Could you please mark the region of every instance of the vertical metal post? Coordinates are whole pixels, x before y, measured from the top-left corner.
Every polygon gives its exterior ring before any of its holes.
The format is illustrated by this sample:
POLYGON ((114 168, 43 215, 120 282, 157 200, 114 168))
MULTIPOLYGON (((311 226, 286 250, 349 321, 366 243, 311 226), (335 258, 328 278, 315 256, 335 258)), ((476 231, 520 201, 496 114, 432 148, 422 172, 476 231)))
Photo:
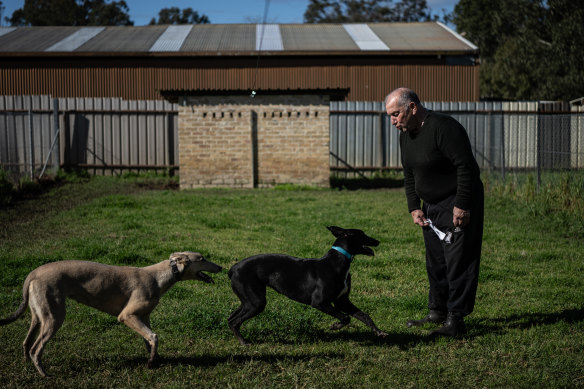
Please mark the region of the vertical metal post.
MULTIPOLYGON (((505 131, 504 122, 501 128, 500 145, 501 153, 500 157, 501 169, 501 175, 503 183, 505 182, 505 175, 506 171, 505 166, 505 131)), ((494 122, 493 116, 489 113, 491 121, 491 126, 494 127, 493 120, 494 122)))
POLYGON ((384 130, 383 126, 384 118, 384 112, 380 112, 378 115, 378 125, 379 129, 378 146, 378 166, 380 167, 380 171, 383 171, 384 163, 384 152, 385 148, 384 141, 384 130))
POLYGON ((58 117, 58 99, 55 99, 54 104, 54 108, 53 115, 57 117, 57 120, 54 119, 54 129, 55 133, 53 137, 53 140, 46 159, 41 171, 39 175, 40 180, 43 176, 49 161, 54 151, 56 145, 56 157, 52 159, 56 161, 56 167, 54 168, 55 172, 59 169, 60 165, 59 163, 60 159, 60 131, 58 125, 59 122, 58 117))
POLYGON ((536 154, 536 168, 537 174, 536 191, 539 193, 540 190, 542 161, 542 157, 543 138, 542 140, 543 132, 543 123, 541 123, 540 106, 538 102, 537 115, 537 141, 536 146, 537 149, 536 154))
POLYGON ((59 99, 54 97, 53 102, 53 120, 54 136, 56 140, 55 147, 56 147, 55 152, 55 159, 54 157, 55 165, 55 169, 57 172, 60 168, 60 139, 59 116, 59 99))
POLYGON ((33 130, 33 126, 32 111, 30 107, 28 113, 29 141, 29 146, 30 168, 30 177, 31 181, 34 181, 34 149, 33 130))
POLYGON ((251 149, 252 187, 257 189, 258 185, 259 168, 258 165, 258 116, 257 111, 251 110, 251 119, 250 124, 251 134, 251 149))

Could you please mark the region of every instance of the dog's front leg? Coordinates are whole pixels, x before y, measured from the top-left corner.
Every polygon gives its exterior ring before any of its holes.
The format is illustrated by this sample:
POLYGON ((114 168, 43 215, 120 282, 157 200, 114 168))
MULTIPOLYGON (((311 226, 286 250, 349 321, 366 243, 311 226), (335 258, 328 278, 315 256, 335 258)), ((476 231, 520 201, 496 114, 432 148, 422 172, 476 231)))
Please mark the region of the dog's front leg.
POLYGON ((317 309, 325 313, 338 319, 340 321, 329 326, 331 330, 336 330, 340 329, 344 327, 350 323, 350 317, 334 307, 330 304, 326 305, 312 305, 317 309))
MULTIPOLYGON (((151 330, 150 318, 150 314, 148 314, 141 317, 142 322, 151 330)), ((152 348, 149 340, 145 338, 143 338, 148 355, 149 353, 150 355, 151 351, 152 348)), ((158 355, 156 352, 155 359, 158 359, 158 355)))
POLYGON ((368 314, 364 312, 359 310, 359 311, 355 312, 352 316, 361 321, 365 324, 372 329, 375 335, 381 337, 386 337, 388 334, 378 328, 368 314))
POLYGON ((335 306, 344 312, 348 313, 355 318, 359 320, 372 329, 375 335, 380 337, 384 337, 388 335, 388 334, 378 328, 368 314, 362 311, 352 303, 349 299, 347 295, 346 295, 335 301, 335 306))
POLYGON ((149 343, 150 347, 150 357, 147 363, 147 368, 152 368, 154 363, 157 358, 158 338, 156 334, 145 324, 141 320, 137 315, 133 314, 126 314, 123 312, 118 316, 118 320, 126 325, 135 331, 139 334, 149 343))

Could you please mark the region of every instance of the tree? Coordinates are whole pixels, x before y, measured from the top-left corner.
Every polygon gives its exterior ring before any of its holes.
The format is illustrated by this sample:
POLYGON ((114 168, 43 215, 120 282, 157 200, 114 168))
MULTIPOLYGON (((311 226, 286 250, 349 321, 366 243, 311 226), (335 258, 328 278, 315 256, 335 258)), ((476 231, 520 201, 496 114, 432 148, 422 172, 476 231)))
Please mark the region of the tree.
POLYGON ((186 8, 181 11, 178 7, 173 7, 169 8, 165 8, 160 10, 158 16, 158 22, 155 17, 150 20, 150 25, 175 24, 206 24, 210 22, 207 16, 203 14, 199 15, 197 11, 195 11, 191 8, 186 8))
POLYGON ((101 0, 25 0, 23 8, 18 9, 14 11, 11 18, 7 19, 12 26, 76 26, 99 25, 133 25, 128 14, 129 8, 124 0, 117 1, 101 0))
POLYGON ((572 100, 584 96, 584 50, 584 42, 582 38, 584 34, 584 3, 565 0, 548 0, 548 10, 545 22, 545 29, 550 31, 549 42, 546 46, 546 55, 541 63, 543 70, 539 73, 545 73, 548 77, 542 77, 541 90, 548 95, 547 99, 557 99, 572 100))
POLYGON ((455 6, 453 14, 453 22, 456 26, 458 32, 478 46, 484 58, 491 58, 497 49, 508 37, 531 32, 538 27, 538 23, 542 18, 541 0, 460 0, 455 6))
POLYGON ((394 9, 394 13, 397 17, 395 21, 408 22, 427 21, 431 20, 435 20, 439 17, 435 16, 431 16, 426 0, 402 0, 401 2, 397 3, 394 9))
POLYGON ((479 47, 481 54, 480 89, 482 98, 510 100, 569 100, 584 96, 584 76, 581 71, 584 66, 584 44, 581 38, 584 34, 584 3, 565 0, 460 0, 455 7, 452 20, 460 33, 479 47))
POLYGON ((435 20, 437 17, 432 16, 425 0, 403 0, 393 5, 391 0, 311 0, 304 14, 304 21, 307 23, 355 23, 378 22, 419 21, 435 20))
POLYGON ((108 3, 104 0, 84 0, 82 7, 83 11, 82 14, 85 20, 85 25, 133 25, 133 22, 129 18, 128 11, 129 13, 129 8, 124 0, 108 3))

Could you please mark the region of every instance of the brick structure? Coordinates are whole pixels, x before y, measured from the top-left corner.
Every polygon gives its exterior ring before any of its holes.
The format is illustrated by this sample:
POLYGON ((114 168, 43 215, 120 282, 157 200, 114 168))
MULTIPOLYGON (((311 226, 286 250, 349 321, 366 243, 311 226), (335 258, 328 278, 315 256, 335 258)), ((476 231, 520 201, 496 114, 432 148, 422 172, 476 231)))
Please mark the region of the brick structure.
POLYGON ((180 176, 180 185, 182 189, 202 187, 263 187, 286 183, 329 186, 329 97, 321 95, 259 95, 254 98, 247 96, 193 96, 181 97, 178 124, 180 176))

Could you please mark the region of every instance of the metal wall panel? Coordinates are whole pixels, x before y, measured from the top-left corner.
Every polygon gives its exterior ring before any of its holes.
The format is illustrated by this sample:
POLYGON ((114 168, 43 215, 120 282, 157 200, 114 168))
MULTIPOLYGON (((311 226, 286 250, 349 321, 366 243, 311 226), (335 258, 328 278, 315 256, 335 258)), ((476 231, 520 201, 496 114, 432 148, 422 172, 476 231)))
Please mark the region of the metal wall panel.
MULTIPOLYGON (((53 117, 54 100, 47 96, 0 96, 0 166, 18 176, 28 176, 31 171, 36 178, 45 163, 53 167, 60 162, 62 166, 87 168, 93 174, 112 174, 130 170, 161 169, 178 169, 178 106, 164 101, 130 101, 117 98, 58 98, 60 140, 58 156, 49 153, 56 130, 53 117)), ((522 103, 472 102, 424 102, 427 108, 452 115, 466 128, 477 162, 482 169, 495 170, 572 169, 584 168, 584 109, 546 111, 536 102, 522 103)), ((347 172, 352 176, 385 169, 401 169, 398 131, 392 126, 382 101, 369 102, 330 102, 330 170, 347 172)))
POLYGON ((56 130, 53 117, 54 101, 48 96, 0 96, 0 165, 17 177, 32 172, 32 176, 38 177, 45 163, 52 167, 61 160, 61 166, 72 168, 83 168, 94 174, 112 174, 130 170, 173 170, 178 168, 178 132, 178 106, 164 101, 127 101, 119 99, 102 98, 70 98, 58 99, 60 142, 53 155, 49 155, 56 130))
POLYGON ((349 57, 323 58, 314 56, 302 57, 276 57, 272 56, 254 57, 239 57, 228 59, 206 58, 178 59, 148 58, 131 58, 124 60, 104 58, 50 59, 35 58, 34 63, 14 58, 4 61, 0 68, 0 95, 51 95, 55 97, 118 97, 128 100, 162 100, 161 91, 247 91, 252 89, 256 80, 255 90, 277 90, 324 89, 347 90, 346 101, 381 101, 388 92, 396 87, 407 86, 417 90, 420 96, 429 101, 475 101, 479 99, 478 78, 479 66, 446 65, 439 59, 390 60, 382 57, 360 58, 349 57))
MULTIPOLYGON (((471 146, 480 169, 505 172, 505 170, 568 169, 582 168, 584 157, 584 128, 583 124, 584 110, 573 109, 572 113, 564 107, 551 112, 542 111, 542 104, 537 102, 513 103, 491 102, 425 102, 424 106, 434 111, 450 114, 464 126, 468 133, 471 146)), ((401 169, 399 142, 399 131, 392 126, 389 118, 384 111, 383 103, 333 102, 331 106, 330 120, 331 154, 331 169, 352 174, 359 174, 386 169, 401 169)))

